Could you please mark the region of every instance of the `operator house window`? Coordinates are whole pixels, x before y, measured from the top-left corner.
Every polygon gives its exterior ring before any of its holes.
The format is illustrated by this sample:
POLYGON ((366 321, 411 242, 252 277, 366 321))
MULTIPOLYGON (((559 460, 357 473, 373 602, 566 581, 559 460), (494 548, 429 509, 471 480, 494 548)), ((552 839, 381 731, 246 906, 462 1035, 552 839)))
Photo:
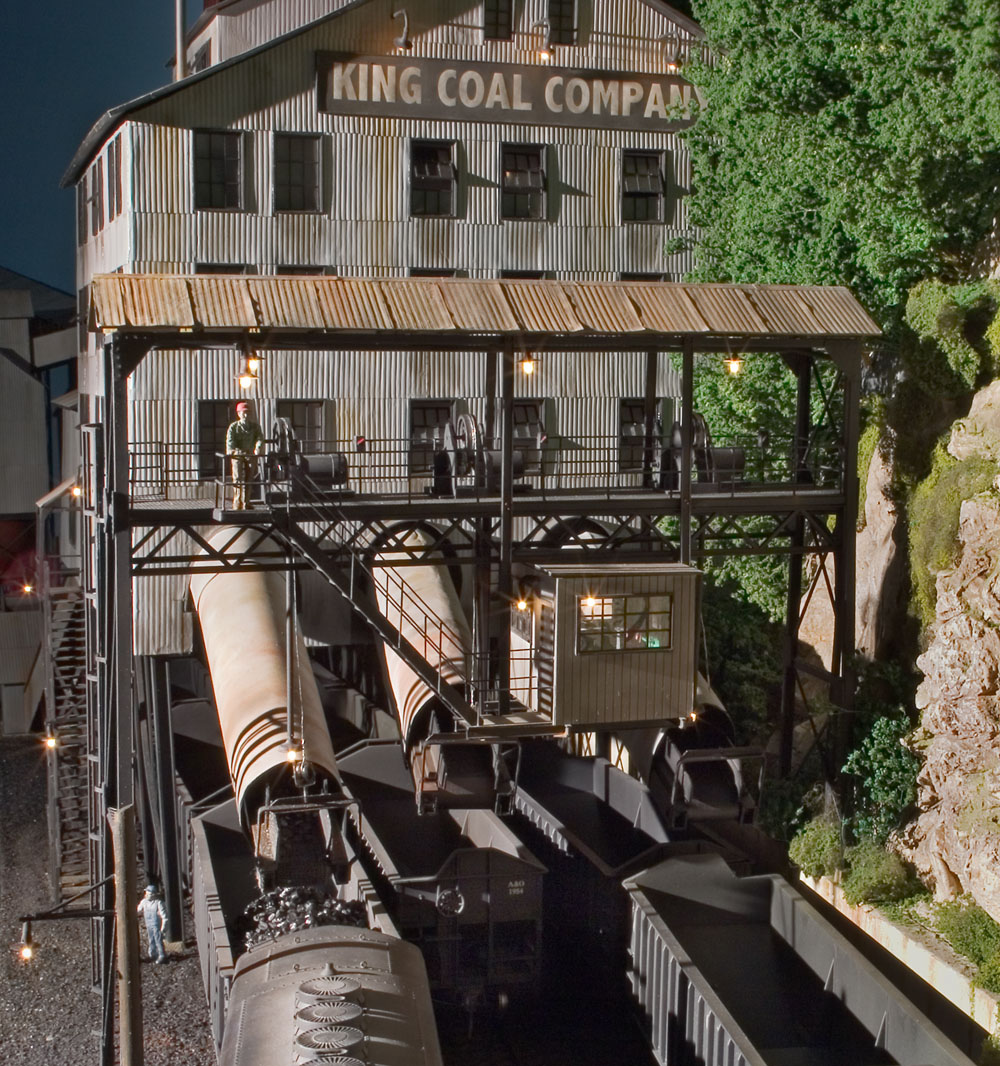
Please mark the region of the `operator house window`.
POLYGON ((296 439, 301 445, 303 452, 314 453, 322 449, 324 438, 323 400, 279 400, 277 404, 277 417, 289 419, 296 439))
POLYGON ((457 173, 454 161, 454 142, 412 140, 410 144, 410 215, 416 217, 452 217, 455 211, 457 180, 457 173))
POLYGON ((454 402, 450 400, 411 400, 410 405, 410 474, 432 473, 434 452, 443 441, 445 425, 452 419, 454 402))
POLYGON ((545 178, 543 162, 544 147, 525 145, 503 145, 502 152, 501 214, 502 219, 543 219, 545 215, 545 178))
POLYGON ((550 43, 558 45, 573 45, 576 41, 576 0, 548 0, 548 18, 550 26, 550 43))
POLYGON ((664 186, 662 152, 625 151, 622 155, 621 209, 623 222, 660 222, 663 218, 664 186))
POLYGON ((484 18, 483 35, 486 40, 510 40, 512 35, 512 0, 484 0, 484 18))
POLYGON ((583 653, 625 651, 670 650, 671 639, 672 596, 668 594, 647 595, 582 596, 577 599, 577 651, 583 653))
POLYGON ((237 132, 226 132, 196 131, 194 135, 195 191, 195 209, 242 209, 242 160, 241 147, 242 135, 237 132))
POLYGON ((77 187, 77 246, 82 246, 86 243, 88 235, 88 208, 87 185, 87 175, 83 174, 78 182, 77 187))
POLYGON ((225 453, 226 435, 229 424, 237 418, 235 408, 237 400, 200 401, 198 405, 198 477, 203 478, 214 478, 222 475, 222 462, 217 453, 225 453))
POLYGON ((320 136, 274 134, 273 185, 274 211, 318 211, 320 206, 320 136))

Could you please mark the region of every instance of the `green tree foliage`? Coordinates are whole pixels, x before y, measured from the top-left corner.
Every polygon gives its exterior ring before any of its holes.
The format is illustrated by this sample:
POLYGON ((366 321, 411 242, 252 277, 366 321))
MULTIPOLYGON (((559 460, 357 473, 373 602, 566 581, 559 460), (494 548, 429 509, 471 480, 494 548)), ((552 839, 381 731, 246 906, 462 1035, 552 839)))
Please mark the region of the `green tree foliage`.
POLYGON ((991 488, 997 472, 995 462, 975 456, 959 461, 949 455, 943 439, 935 448, 930 474, 917 485, 910 500, 909 549, 914 612, 925 630, 934 622, 936 603, 936 578, 939 571, 953 565, 958 548, 958 535, 961 505, 963 501, 991 488))
POLYGON ((705 633, 706 673, 734 723, 738 743, 756 744, 765 742, 775 727, 780 700, 781 662, 781 628, 770 622, 760 608, 746 601, 729 582, 719 582, 718 575, 708 574, 703 585, 703 621, 705 633))
POLYGON ((877 718, 866 737, 849 755, 843 770, 855 776, 860 786, 855 791, 855 808, 853 825, 858 836, 869 837, 878 845, 884 845, 891 831, 897 827, 904 813, 916 800, 916 780, 921 760, 902 745, 902 738, 911 730, 911 721, 901 706, 895 715, 877 718))
POLYGON ((1000 283, 985 280, 957 285, 946 285, 936 280, 924 280, 910 290, 906 306, 906 322, 917 334, 920 342, 910 349, 906 368, 928 395, 959 396, 970 391, 996 372, 998 360, 994 339, 1000 320, 997 316, 1000 283))
MULTIPOLYGON (((791 477, 790 464, 794 427, 797 386, 796 377, 779 355, 757 352, 745 357, 740 374, 728 373, 723 358, 706 356, 696 359, 693 383, 694 408, 704 417, 715 444, 741 446, 747 453, 747 479, 782 481, 791 477), (766 433, 766 446, 760 447, 759 431, 766 433)), ((764 557, 733 557, 705 560, 705 569, 716 574, 719 583, 729 583, 748 602, 761 609, 771 621, 783 621, 786 609, 787 559, 764 557)), ((824 424, 823 390, 815 387, 811 392, 811 417, 814 425, 824 424)), ((770 520, 748 517, 742 522, 746 530, 762 532, 770 528, 770 520)), ((832 387, 835 370, 832 366, 822 371, 826 396, 839 395, 832 387)), ((834 411, 834 418, 839 419, 840 411, 834 411)))
POLYGON ((709 102, 687 135, 694 168, 692 220, 701 233, 696 247, 699 279, 754 282, 847 284, 887 326, 898 322, 907 288, 921 278, 948 272, 989 229, 995 207, 994 189, 1000 161, 1000 9, 994 0, 815 0, 807 4, 786 0, 695 0, 693 13, 705 29, 717 63, 687 70, 709 102))

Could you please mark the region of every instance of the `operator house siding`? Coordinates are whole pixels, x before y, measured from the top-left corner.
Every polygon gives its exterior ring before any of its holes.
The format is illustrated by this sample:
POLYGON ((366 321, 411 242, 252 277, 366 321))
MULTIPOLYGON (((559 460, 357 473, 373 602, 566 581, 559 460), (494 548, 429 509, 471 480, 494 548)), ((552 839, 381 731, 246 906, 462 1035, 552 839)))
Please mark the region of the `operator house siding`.
POLYGON ((656 572, 633 574, 596 570, 580 577, 560 577, 556 571, 556 624, 553 693, 555 722, 579 725, 608 721, 608 708, 614 708, 614 720, 621 723, 638 723, 685 715, 693 708, 699 633, 700 573, 692 568, 679 565, 659 568, 656 572), (652 595, 667 593, 673 596, 671 650, 636 650, 580 654, 576 652, 577 598, 590 594, 596 597, 627 594, 652 595))

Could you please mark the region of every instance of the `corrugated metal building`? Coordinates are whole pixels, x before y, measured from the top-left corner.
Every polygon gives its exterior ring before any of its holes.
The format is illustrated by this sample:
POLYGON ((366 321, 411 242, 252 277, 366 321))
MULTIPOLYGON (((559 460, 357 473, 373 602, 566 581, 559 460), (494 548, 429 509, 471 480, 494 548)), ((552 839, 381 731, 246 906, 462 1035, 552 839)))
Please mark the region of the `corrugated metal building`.
MULTIPOLYGON (((678 65, 702 45, 699 28, 657 0, 614 0, 573 4, 530 0, 522 7, 490 0, 460 9, 410 5, 404 14, 383 0, 340 5, 309 0, 252 4, 239 1, 208 6, 189 38, 188 67, 197 71, 186 79, 108 112, 80 147, 67 175, 78 195, 77 258, 81 309, 88 303, 90 280, 98 273, 305 273, 387 278, 420 274, 596 280, 679 279, 690 266, 685 193, 690 184, 689 158, 678 135, 699 104, 678 65)), ((409 443, 448 412, 483 417, 490 391, 481 364, 454 353, 404 357, 392 351, 330 360, 323 352, 272 352, 251 394, 265 432, 278 414, 290 417, 300 437, 325 442, 392 441, 398 455, 380 473, 408 480, 409 443)), ((157 350, 130 380, 130 438, 135 492, 171 498, 198 497, 219 469, 220 440, 239 394, 236 354, 217 350, 198 354, 157 350)), ((551 353, 539 361, 540 373, 517 380, 523 418, 550 438, 607 441, 604 466, 617 469, 625 399, 643 396, 647 360, 642 353, 590 355, 583 375, 573 353, 551 353)), ((191 648, 182 578, 163 578, 155 596, 148 578, 136 582, 135 649, 138 654, 178 654, 191 648)), ((101 382, 100 336, 92 336, 81 358, 82 422, 96 418, 101 382)), ((658 370, 657 395, 669 402, 679 394, 678 378, 664 357, 658 370)))

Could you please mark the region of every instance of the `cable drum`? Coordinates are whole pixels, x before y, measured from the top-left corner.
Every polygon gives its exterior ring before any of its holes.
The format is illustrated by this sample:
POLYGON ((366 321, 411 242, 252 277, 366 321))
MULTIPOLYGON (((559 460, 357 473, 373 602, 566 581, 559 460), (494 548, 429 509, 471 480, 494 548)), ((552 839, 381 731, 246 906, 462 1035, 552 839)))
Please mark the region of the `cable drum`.
POLYGON ((327 1062, 331 1056, 342 1056, 363 1045, 365 1037, 363 1031, 355 1027, 338 1025, 313 1028, 298 1034, 295 1038, 295 1052, 297 1062, 327 1062))
POLYGON ((320 976, 306 981, 298 989, 296 995, 296 1007, 301 1008, 314 1004, 330 1003, 331 1001, 346 1000, 358 1001, 361 994, 361 983, 351 976, 334 975, 336 976, 320 976))
POLYGON ((299 1024, 299 1028, 318 1025, 342 1025, 355 1022, 363 1016, 363 1008, 358 1004, 345 999, 338 999, 328 1002, 319 1002, 308 1005, 298 1010, 296 1014, 296 1020, 299 1024))

